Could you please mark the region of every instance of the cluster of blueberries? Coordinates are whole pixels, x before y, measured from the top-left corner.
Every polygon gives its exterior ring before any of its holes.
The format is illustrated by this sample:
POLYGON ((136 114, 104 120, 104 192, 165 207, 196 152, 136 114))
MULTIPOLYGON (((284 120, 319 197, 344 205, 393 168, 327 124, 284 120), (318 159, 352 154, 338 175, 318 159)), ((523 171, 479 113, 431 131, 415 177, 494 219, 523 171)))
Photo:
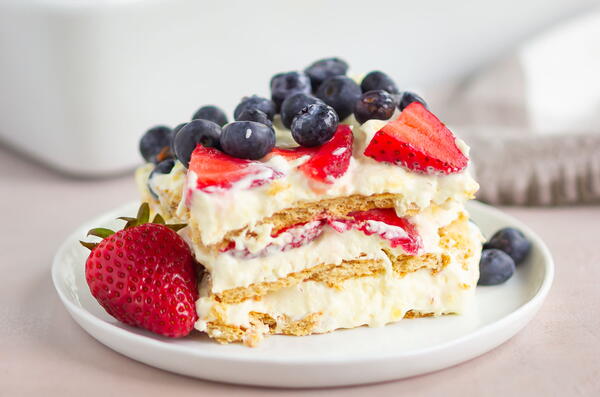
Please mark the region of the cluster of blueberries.
POLYGON ((527 257, 531 250, 531 243, 520 230, 508 227, 499 230, 484 244, 479 266, 480 270, 480 277, 477 285, 496 285, 507 281, 514 273, 516 266, 522 263, 527 257))
POLYGON ((145 160, 157 164, 153 172, 170 173, 176 157, 187 168, 192 152, 198 144, 218 149, 232 156, 247 159, 259 159, 269 153, 275 145, 275 131, 272 124, 275 114, 280 114, 283 125, 291 130, 292 136, 299 145, 307 147, 319 146, 331 139, 337 128, 339 122, 353 113, 360 123, 373 119, 388 120, 397 107, 401 110, 416 101, 426 105, 422 98, 411 92, 400 92, 392 79, 382 71, 373 71, 366 75, 360 85, 347 76, 348 64, 339 58, 326 58, 315 62, 302 71, 293 71, 274 75, 270 81, 271 99, 255 96, 244 97, 234 112, 234 122, 229 123, 226 115, 220 108, 211 105, 200 107, 189 123, 182 123, 173 129, 163 126, 153 127, 145 133, 140 142, 140 151, 145 160))

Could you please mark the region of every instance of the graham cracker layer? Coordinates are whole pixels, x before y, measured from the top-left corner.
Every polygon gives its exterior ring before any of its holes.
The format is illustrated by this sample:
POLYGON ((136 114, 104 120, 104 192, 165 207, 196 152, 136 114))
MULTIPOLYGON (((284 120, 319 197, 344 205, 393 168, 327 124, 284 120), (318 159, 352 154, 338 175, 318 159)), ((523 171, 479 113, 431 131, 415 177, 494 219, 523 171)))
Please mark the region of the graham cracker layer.
MULTIPOLYGON (((303 336, 314 334, 314 331, 322 314, 318 312, 311 313, 299 320, 295 321, 286 316, 278 321, 266 313, 251 312, 254 328, 250 330, 220 322, 212 322, 208 324, 207 332, 210 337, 221 344, 240 342, 249 347, 256 347, 266 334, 274 335, 303 336), (259 329, 265 332, 258 332, 259 329)), ((411 310, 406 312, 403 318, 410 319, 429 317, 435 316, 433 313, 422 312, 411 310)))
POLYGON ((339 265, 329 264, 320 264, 288 275, 275 281, 258 283, 252 284, 247 287, 240 287, 226 290, 215 296, 215 300, 228 304, 232 304, 239 303, 248 299, 257 299, 269 293, 274 292, 280 289, 289 287, 308 280, 317 281, 325 283, 332 287, 347 279, 360 277, 377 274, 384 270, 382 261, 356 259, 344 261, 339 265))
MULTIPOLYGON (((293 286, 305 281, 314 281, 323 283, 332 288, 341 289, 343 282, 349 279, 373 276, 383 273, 385 269, 383 261, 374 259, 355 259, 351 260, 344 260, 340 265, 328 264, 320 264, 288 275, 275 281, 251 284, 247 287, 240 287, 226 290, 214 297, 216 301, 227 304, 234 304, 242 302, 248 299, 256 299, 281 289, 293 286)), ((424 268, 430 268, 433 274, 443 269, 449 262, 449 256, 442 254, 426 254, 415 257, 407 255, 396 256, 390 254, 394 270, 400 275, 406 274, 424 268)))
MULTIPOLYGON (((335 217, 345 217, 348 213, 356 211, 364 211, 376 208, 395 208, 395 202, 403 197, 401 195, 387 193, 368 196, 358 195, 354 195, 343 197, 339 197, 312 202, 296 203, 291 208, 280 211, 269 217, 262 220, 261 223, 273 224, 273 231, 276 232, 281 229, 297 224, 311 221, 319 215, 325 214, 335 217)), ((418 210, 416 206, 410 208, 405 215, 408 216, 416 214, 418 210)), ((225 236, 227 238, 236 235, 240 231, 234 231, 225 236)))
MULTIPOLYGON (((363 259, 359 258, 342 261, 340 265, 330 264, 321 264, 289 274, 285 277, 272 281, 252 284, 247 287, 240 287, 226 290, 214 297, 219 302, 229 304, 236 304, 248 299, 255 299, 283 288, 290 287, 304 281, 315 281, 324 283, 333 288, 341 288, 342 283, 347 279, 371 276, 383 273, 385 269, 383 261, 374 259, 363 259)), ((445 268, 450 263, 450 255, 443 253, 426 253, 418 256, 404 255, 395 255, 390 249, 382 249, 390 260, 393 268, 397 274, 402 275, 427 267, 434 274, 445 268)), ((467 245, 463 235, 467 220, 465 215, 461 214, 455 221, 439 230, 440 240, 440 245, 444 250, 457 249, 467 245)), ((468 251, 465 255, 471 255, 468 251)), ((367 255, 363 253, 363 257, 367 255)))

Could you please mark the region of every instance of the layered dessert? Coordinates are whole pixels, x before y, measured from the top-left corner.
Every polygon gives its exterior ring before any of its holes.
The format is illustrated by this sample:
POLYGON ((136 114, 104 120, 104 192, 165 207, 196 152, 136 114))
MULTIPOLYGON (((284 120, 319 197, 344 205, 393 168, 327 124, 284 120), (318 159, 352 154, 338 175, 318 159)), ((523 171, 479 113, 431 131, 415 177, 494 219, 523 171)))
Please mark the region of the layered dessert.
POLYGON ((136 178, 143 200, 170 222, 188 224, 179 231, 191 248, 196 261, 201 265, 195 328, 221 343, 240 342, 253 347, 267 334, 306 335, 362 326, 381 326, 407 318, 460 314, 469 308, 478 280, 482 236, 470 220, 463 204, 474 197, 478 186, 469 173, 468 147, 428 110, 423 100, 412 93, 399 92, 390 78, 379 71, 358 79, 346 77, 347 65, 336 58, 315 62, 304 71, 275 75, 271 83, 272 98, 246 97, 236 109, 234 122, 228 123, 225 114, 213 106, 202 107, 192 121, 173 130, 156 132, 142 144, 142 152, 150 150, 149 163, 137 170, 136 178))

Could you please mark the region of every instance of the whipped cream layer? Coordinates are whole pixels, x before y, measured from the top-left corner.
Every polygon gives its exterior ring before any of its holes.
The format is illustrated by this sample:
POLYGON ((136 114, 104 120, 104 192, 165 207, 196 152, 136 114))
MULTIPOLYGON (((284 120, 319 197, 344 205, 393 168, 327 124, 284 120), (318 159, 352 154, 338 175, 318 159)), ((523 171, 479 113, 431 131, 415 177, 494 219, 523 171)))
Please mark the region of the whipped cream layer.
POLYGON ((470 225, 468 236, 468 245, 474 254, 465 262, 461 257, 464 252, 449 252, 451 261, 448 267, 433 275, 429 269, 423 269, 401 276, 389 270, 380 276, 351 279, 343 282, 342 289, 335 289, 318 282, 309 281, 271 293, 258 300, 250 299, 237 304, 221 305, 215 302, 209 295, 209 282, 205 279, 200 288, 201 297, 197 302, 197 309, 200 320, 196 323, 196 328, 201 331, 207 331, 207 323, 215 320, 212 310, 214 305, 219 305, 218 311, 224 323, 249 328, 251 327, 249 312, 267 313, 275 319, 289 318, 299 320, 311 313, 322 313, 312 333, 322 333, 341 328, 351 328, 363 325, 380 326, 402 319, 409 310, 437 315, 449 313, 461 313, 467 310, 474 294, 479 273, 478 264, 479 260, 480 234, 476 226, 470 225))
MULTIPOLYGON (((299 203, 353 195, 361 195, 368 196, 376 194, 389 193, 401 195, 396 204, 397 212, 402 215, 408 207, 415 205, 419 208, 425 208, 432 204, 441 204, 449 200, 462 202, 472 197, 479 187, 468 171, 450 175, 427 175, 408 171, 399 166, 378 162, 363 155, 364 149, 373 136, 387 121, 371 120, 361 126, 357 124, 352 116, 345 121, 353 128, 354 139, 353 152, 348 171, 330 185, 313 181, 297 169, 298 165, 307 160, 307 156, 290 162, 278 154, 264 163, 283 176, 258 187, 248 188, 244 180, 238 182, 234 188, 219 192, 206 192, 196 188, 196 175, 192 172, 188 172, 186 190, 183 198, 189 206, 190 216, 199 227, 198 233, 202 244, 209 245, 217 243, 223 239, 226 233, 256 224, 262 219, 299 203)), ((276 123, 278 145, 289 146, 290 132, 276 123)), ((167 190, 162 188, 162 181, 153 181, 156 191, 167 190)), ((468 152, 466 145, 460 141, 460 146, 464 152, 468 152)), ((180 206, 180 218, 184 209, 180 206)))
POLYGON ((160 200, 161 196, 165 196, 169 192, 175 193, 176 192, 182 192, 185 184, 187 170, 185 168, 179 161, 176 161, 173 168, 169 174, 155 174, 148 182, 149 187, 157 194, 160 200))
POLYGON ((166 174, 155 174, 150 178, 151 173, 155 166, 154 164, 148 163, 138 168, 135 173, 135 180, 143 201, 148 203, 153 213, 159 213, 168 221, 174 223, 187 223, 189 220, 186 211, 179 211, 179 207, 184 205, 182 198, 186 179, 187 169, 177 160, 174 166, 170 173, 166 174))
MULTIPOLYGON (((264 224, 252 230, 253 238, 238 237, 235 241, 235 251, 216 252, 205 247, 194 246, 196 259, 206 267, 212 280, 211 292, 218 293, 231 288, 246 287, 254 283, 275 281, 288 275, 320 264, 341 264, 343 260, 365 259, 383 260, 387 267, 391 265, 383 249, 385 248, 395 255, 408 254, 400 245, 392 249, 389 241, 376 234, 368 235, 362 231, 354 229, 341 232, 327 225, 323 227, 321 234, 312 241, 298 247, 287 250, 267 250, 266 255, 245 258, 233 253, 246 248, 250 252, 260 252, 279 240, 289 238, 283 234, 276 237, 271 236, 272 225, 264 224)), ((464 209, 460 203, 449 202, 439 207, 429 207, 419 214, 408 219, 416 228, 422 242, 422 248, 418 254, 443 252, 439 242, 438 230, 454 221, 464 209)), ((386 233, 400 233, 404 230, 383 224, 372 226, 378 228, 386 227, 386 233)))

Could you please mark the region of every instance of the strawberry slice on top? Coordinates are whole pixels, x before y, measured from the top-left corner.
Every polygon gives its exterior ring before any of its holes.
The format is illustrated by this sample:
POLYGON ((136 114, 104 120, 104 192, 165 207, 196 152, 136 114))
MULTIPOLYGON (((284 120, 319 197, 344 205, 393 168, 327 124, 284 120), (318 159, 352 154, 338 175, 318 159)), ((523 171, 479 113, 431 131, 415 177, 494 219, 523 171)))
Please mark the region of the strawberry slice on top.
POLYGON ((260 162, 236 158, 228 155, 214 148, 208 148, 199 144, 192 153, 189 166, 189 170, 196 174, 197 182, 197 189, 211 193, 232 188, 235 183, 247 178, 248 183, 244 184, 243 188, 251 188, 259 186, 281 176, 278 172, 260 162))
POLYGON ((302 164, 299 168, 306 176, 314 180, 327 184, 332 184, 338 178, 344 175, 348 169, 352 155, 353 134, 351 128, 347 125, 339 125, 334 135, 329 141, 317 148, 309 160, 302 164))
POLYGON ((453 133, 434 115, 425 108, 421 103, 414 102, 403 110, 398 118, 388 123, 376 133, 363 154, 380 162, 387 162, 399 165, 413 171, 429 174, 451 174, 461 172, 468 164, 468 159, 457 146, 453 133))

